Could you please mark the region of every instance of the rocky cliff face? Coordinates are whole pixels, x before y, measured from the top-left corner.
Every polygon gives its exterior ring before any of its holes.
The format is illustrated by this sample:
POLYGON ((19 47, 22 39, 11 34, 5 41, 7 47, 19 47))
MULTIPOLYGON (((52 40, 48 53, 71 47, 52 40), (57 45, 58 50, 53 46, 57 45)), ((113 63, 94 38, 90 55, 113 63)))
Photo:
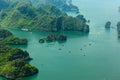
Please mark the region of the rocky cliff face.
POLYGON ((12 79, 13 80, 21 77, 30 76, 37 73, 38 71, 38 69, 33 66, 32 66, 26 61, 29 61, 31 59, 28 53, 29 52, 23 51, 20 49, 15 48, 11 48, 8 46, 1 44, 0 45, 0 76, 2 76, 10 80, 12 79))
POLYGON ((3 43, 9 45, 26 45, 28 43, 27 39, 21 39, 15 36, 9 31, 4 29, 0 29, 0 43, 3 43))
MULTIPOLYGON (((14 36, 10 31, 2 29, 0 29, 0 40, 1 38, 0 43, 0 76, 7 78, 9 80, 16 80, 18 78, 30 76, 35 74, 38 73, 38 69, 35 67, 29 64, 28 61, 32 60, 31 59, 28 52, 26 51, 24 51, 20 49, 16 48, 12 48, 7 45, 9 44, 5 44, 9 42, 10 39, 13 43, 12 45, 17 44, 15 45, 20 45, 15 43, 14 42, 14 40, 16 38, 14 38, 10 36, 14 36), (10 37, 12 38, 9 38, 10 37)), ((17 41, 15 41, 15 42, 19 42, 23 39, 20 39, 16 37, 17 39, 17 41)))
POLYGON ((85 32, 89 32, 89 28, 87 24, 86 25, 86 20, 82 15, 76 16, 78 17, 73 17, 69 16, 61 11, 55 6, 51 5, 45 5, 38 8, 35 7, 30 4, 32 3, 25 2, 21 2, 19 3, 15 6, 12 8, 8 10, 2 11, 0 13, 0 17, 2 18, 0 22, 2 26, 8 26, 15 27, 20 29, 25 28, 30 29, 34 29, 46 31, 53 31, 51 32, 55 31, 66 30, 71 30, 85 32), (6 15, 3 15, 4 14, 6 15))
POLYGON ((111 24, 111 22, 109 20, 107 23, 106 21, 105 28, 110 28, 111 24))
POLYGON ((117 28, 120 32, 120 22, 118 22, 117 24, 117 28))
POLYGON ((7 1, 8 0, 0 0, 0 10, 8 7, 9 5, 7 1))
POLYGON ((48 35, 44 38, 42 38, 38 41, 41 43, 44 43, 46 40, 46 42, 50 42, 59 41, 57 42, 62 41, 66 41, 67 40, 67 36, 63 34, 55 34, 53 33, 48 35))

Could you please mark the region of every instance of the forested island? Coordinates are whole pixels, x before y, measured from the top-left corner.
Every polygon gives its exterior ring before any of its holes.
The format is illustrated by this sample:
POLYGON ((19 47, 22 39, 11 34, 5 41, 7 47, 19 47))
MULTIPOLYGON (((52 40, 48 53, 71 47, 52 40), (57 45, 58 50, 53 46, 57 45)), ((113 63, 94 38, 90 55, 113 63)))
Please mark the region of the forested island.
POLYGON ((67 12, 67 11, 70 12, 70 11, 74 12, 79 13, 79 11, 78 7, 72 4, 72 0, 46 0, 46 3, 50 3, 55 5, 56 6, 61 10, 67 12))
POLYGON ((26 45, 28 43, 27 39, 21 39, 15 36, 9 31, 4 29, 0 29, 0 43, 3 43, 9 45, 26 45))
MULTIPOLYGON (((120 38, 120 22, 117 22, 117 26, 116 24, 117 30, 118 38, 120 38)), ((110 29, 111 27, 111 22, 109 21, 107 21, 105 25, 106 30, 107 29, 110 29)))
POLYGON ((58 8, 54 5, 50 4, 43 5, 38 7, 33 6, 33 4, 32 4, 28 1, 27 0, 19 2, 19 1, 15 3, 13 0, 8 0, 11 1, 12 1, 10 6, 5 9, 2 9, 0 12, 0 23, 2 26, 6 26, 13 27, 21 29, 25 28, 31 30, 31 29, 34 30, 51 31, 53 32, 53 31, 57 32, 55 31, 61 31, 61 30, 63 31, 70 30, 74 31, 89 32, 89 26, 85 23, 88 21, 84 18, 83 14, 82 16, 81 14, 75 17, 68 16, 66 13, 64 13, 58 8))
POLYGON ((39 7, 47 4, 51 4, 55 6, 61 10, 62 11, 66 11, 64 12, 70 11, 74 12, 79 13, 79 10, 77 6, 73 5, 72 0, 20 0, 22 1, 19 0, 1 0, 1 3, 5 3, 0 6, 6 7, 4 6, 8 6, 8 3, 12 3, 10 5, 16 4, 17 3, 23 1, 25 2, 25 1, 29 2, 35 7, 39 7))
POLYGON ((30 58, 29 53, 26 51, 21 50, 21 49, 16 48, 12 48, 8 45, 26 45, 27 43, 27 39, 21 39, 17 37, 16 37, 9 31, 4 29, 0 29, 0 76, 7 78, 9 80, 16 80, 18 78, 30 76, 35 74, 38 73, 38 69, 35 67, 31 65, 30 65, 28 61, 29 61, 33 58, 30 58))
POLYGON ((118 22, 117 25, 118 37, 119 39, 120 37, 120 22, 118 22))
POLYGON ((56 34, 52 33, 43 38, 40 38, 39 42, 42 43, 44 43, 46 41, 47 42, 60 41, 66 41, 67 40, 67 36, 63 34, 56 34))

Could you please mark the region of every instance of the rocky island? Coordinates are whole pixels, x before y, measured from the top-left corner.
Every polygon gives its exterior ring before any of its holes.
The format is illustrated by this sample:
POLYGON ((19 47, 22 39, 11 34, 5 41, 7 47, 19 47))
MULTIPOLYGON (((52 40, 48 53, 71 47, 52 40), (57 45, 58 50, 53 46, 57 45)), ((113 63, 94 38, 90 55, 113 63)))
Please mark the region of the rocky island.
POLYGON ((45 38, 41 38, 39 41, 40 43, 44 43, 46 41, 47 42, 60 41, 66 41, 67 40, 67 36, 63 34, 52 34, 54 33, 50 34, 46 37, 45 38))
POLYGON ((118 38, 120 38, 120 31, 118 31, 118 38))
MULTIPOLYGON (((68 11, 71 12, 79 13, 79 11, 78 7, 73 4, 72 1, 73 0, 25 0, 28 1, 31 3, 32 3, 33 6, 38 7, 42 5, 51 4, 55 6, 61 10, 61 11, 68 12, 68 11)), ((16 1, 10 0, 11 1, 14 3, 16 1)), ((15 0, 18 1, 20 0, 15 0)))
POLYGON ((30 76, 35 74, 38 73, 38 69, 33 66, 32 66, 27 62, 32 59, 30 58, 28 52, 24 51, 23 51, 20 49, 15 48, 11 48, 7 46, 0 44, 0 76, 2 76, 8 79, 9 80, 16 80, 18 78, 30 76))
POLYGON ((119 39, 120 37, 120 22, 118 22, 117 25, 118 37, 119 39))
POLYGON ((109 20, 107 23, 106 21, 105 28, 110 28, 111 24, 111 22, 109 20))
POLYGON ((120 31, 120 22, 118 22, 117 25, 117 30, 120 31))
POLYGON ((0 29, 0 76, 1 76, 9 80, 15 80, 19 78, 30 76, 35 74, 38 73, 38 69, 35 67, 31 65, 30 65, 28 61, 29 61, 33 58, 30 58, 29 53, 26 51, 24 51, 20 49, 16 48, 12 48, 9 46, 7 45, 13 45, 26 44, 27 40, 26 42, 26 39, 19 39, 19 38, 14 36, 10 31, 4 29, 0 29))
MULTIPOLYGON (((87 32, 88 34, 89 30, 89 27, 84 20, 86 20, 83 15, 79 14, 79 16, 73 17, 69 16, 65 13, 64 13, 58 8, 54 5, 53 4, 49 4, 43 5, 39 7, 37 7, 33 6, 29 1, 28 3, 28 0, 24 1, 19 2, 19 1, 15 3, 10 5, 10 7, 0 11, 0 24, 3 26, 7 26, 21 29, 25 28, 23 29, 35 30, 39 30, 53 32, 59 31, 63 30, 61 31, 67 31, 65 30, 69 31, 70 30, 74 31, 87 32)), ((63 0, 57 0, 58 2, 63 0)), ((15 1, 11 0, 9 1, 13 1, 13 2, 15 1)))
POLYGON ((70 12, 70 11, 74 12, 79 13, 79 10, 77 6, 73 5, 72 0, 46 0, 46 3, 49 3, 53 4, 63 11, 68 12, 66 11, 70 12))
POLYGON ((28 43, 27 39, 21 39, 15 36, 9 31, 4 29, 0 29, 0 43, 3 43, 9 45, 26 45, 28 43))

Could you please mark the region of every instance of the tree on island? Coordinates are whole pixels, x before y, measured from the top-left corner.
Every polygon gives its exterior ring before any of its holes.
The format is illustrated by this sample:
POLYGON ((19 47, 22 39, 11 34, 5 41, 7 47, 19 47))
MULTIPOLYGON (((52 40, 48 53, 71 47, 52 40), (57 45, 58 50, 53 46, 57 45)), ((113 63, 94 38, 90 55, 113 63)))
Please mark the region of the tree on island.
POLYGON ((4 77, 9 80, 15 80, 19 78, 24 77, 30 76, 35 74, 38 73, 38 69, 35 67, 31 65, 30 65, 28 61, 29 61, 33 58, 30 58, 29 53, 26 51, 21 50, 21 49, 16 48, 12 48, 8 45, 26 45, 27 41, 27 39, 21 39, 17 37, 16 37, 9 31, 4 29, 0 29, 0 76, 4 77))

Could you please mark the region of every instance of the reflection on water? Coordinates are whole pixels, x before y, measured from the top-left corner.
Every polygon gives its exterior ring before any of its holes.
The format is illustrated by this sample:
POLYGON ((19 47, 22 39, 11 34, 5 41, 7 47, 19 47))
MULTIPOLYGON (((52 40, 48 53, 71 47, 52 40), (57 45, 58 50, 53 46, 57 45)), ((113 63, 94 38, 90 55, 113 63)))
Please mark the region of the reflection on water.
MULTIPOLYGON (((38 74, 34 75, 30 77, 29 76, 29 80, 35 80, 37 78, 38 74)), ((25 79, 21 79, 24 80, 28 80, 28 78, 23 78, 25 79)))
POLYGON ((110 32, 110 28, 105 28, 105 30, 107 33, 110 32))
POLYGON ((28 45, 16 45, 18 46, 14 45, 9 45, 14 48, 18 48, 27 49, 28 45))

